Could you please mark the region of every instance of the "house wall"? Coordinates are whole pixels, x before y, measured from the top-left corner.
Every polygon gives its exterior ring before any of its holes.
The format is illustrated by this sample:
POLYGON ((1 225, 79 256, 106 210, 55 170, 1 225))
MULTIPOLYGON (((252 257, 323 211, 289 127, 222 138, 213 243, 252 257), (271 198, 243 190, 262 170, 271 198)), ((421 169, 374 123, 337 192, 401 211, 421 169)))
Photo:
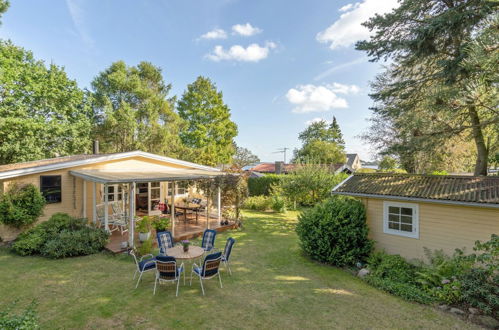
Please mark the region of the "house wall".
MULTIPOLYGON (((188 167, 176 164, 167 163, 142 157, 131 157, 126 159, 108 161, 94 164, 90 164, 64 169, 27 175, 0 181, 0 192, 6 190, 12 183, 25 184, 32 184, 39 188, 41 175, 61 175, 61 187, 62 201, 59 203, 46 204, 43 211, 43 215, 39 218, 38 222, 46 221, 55 213, 60 212, 64 212, 76 217, 83 217, 83 179, 74 177, 68 173, 72 170, 91 169, 125 169, 129 170, 140 169, 141 171, 154 170, 166 165, 170 167, 179 168, 188 168, 188 167)), ((0 237, 5 241, 10 241, 16 238, 22 230, 0 224, 0 237)), ((87 218, 92 220, 93 186, 93 182, 86 182, 87 186, 86 192, 87 218)), ((98 205, 103 200, 101 184, 97 184, 96 191, 98 205)))
POLYGON ((442 250, 448 254, 452 254, 456 248, 465 248, 465 253, 471 253, 476 240, 486 241, 490 239, 491 234, 499 234, 499 209, 428 203, 412 203, 419 205, 419 239, 387 234, 383 232, 383 202, 388 200, 368 198, 362 199, 367 211, 367 221, 370 232, 370 238, 376 241, 375 245, 377 249, 383 250, 391 254, 399 254, 407 259, 424 258, 424 247, 434 250, 442 250))

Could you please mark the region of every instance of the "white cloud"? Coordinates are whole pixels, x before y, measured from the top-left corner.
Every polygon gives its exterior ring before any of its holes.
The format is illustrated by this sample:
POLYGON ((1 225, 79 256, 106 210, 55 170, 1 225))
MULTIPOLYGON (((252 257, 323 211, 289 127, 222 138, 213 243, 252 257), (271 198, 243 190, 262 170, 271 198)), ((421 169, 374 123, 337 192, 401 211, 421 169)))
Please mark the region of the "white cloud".
POLYGON ((316 37, 317 40, 322 43, 330 43, 330 49, 336 49, 342 47, 347 47, 352 45, 357 41, 367 39, 370 35, 369 30, 361 24, 376 14, 383 14, 389 12, 394 8, 398 6, 397 0, 364 0, 361 2, 346 5, 340 8, 340 12, 343 12, 338 20, 337 20, 325 30, 318 33, 316 37))
POLYGON ((201 36, 200 38, 203 39, 226 39, 227 37, 227 33, 222 29, 216 28, 202 35, 201 36))
POLYGON ((255 27, 254 27, 249 23, 245 23, 247 24, 237 24, 232 26, 232 28, 233 34, 237 34, 243 36, 251 36, 262 32, 263 30, 259 28, 255 27))
POLYGON ((287 100, 292 104, 295 105, 293 112, 297 113, 324 112, 336 108, 348 108, 348 104, 346 100, 338 96, 337 94, 356 94, 360 89, 354 85, 347 85, 336 83, 329 85, 323 85, 317 86, 312 84, 302 85, 289 89, 286 95, 287 100))
MULTIPOLYGON (((358 64, 367 62, 368 58, 364 56, 354 60, 336 65, 329 68, 315 77, 314 78, 315 81, 320 80, 336 72, 344 69, 358 64)), ((332 63, 328 63, 326 64, 330 64, 332 63)))
POLYGON ((85 44, 89 47, 93 47, 94 43, 93 39, 88 32, 86 27, 85 20, 85 15, 84 11, 82 7, 82 1, 74 0, 66 0, 66 4, 68 8, 74 26, 78 34, 85 44))
POLYGON ((314 118, 305 122, 306 126, 310 126, 313 123, 324 121, 329 124, 333 123, 332 122, 332 120, 328 120, 323 118, 317 117, 315 118, 314 118))
POLYGON ((215 46, 212 52, 206 55, 206 58, 217 62, 225 60, 232 61, 257 62, 267 57, 272 49, 276 48, 276 44, 272 42, 268 42, 261 46, 255 43, 249 45, 246 48, 240 45, 232 45, 229 49, 225 49, 219 45, 215 46))

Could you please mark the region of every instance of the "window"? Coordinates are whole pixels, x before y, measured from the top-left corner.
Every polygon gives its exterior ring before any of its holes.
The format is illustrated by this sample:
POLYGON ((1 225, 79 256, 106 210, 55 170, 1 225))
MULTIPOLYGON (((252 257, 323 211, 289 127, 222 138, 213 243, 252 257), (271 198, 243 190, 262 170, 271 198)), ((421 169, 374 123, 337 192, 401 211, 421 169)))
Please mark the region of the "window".
POLYGON ((40 190, 42 194, 45 198, 47 203, 58 203, 62 201, 61 186, 61 175, 51 175, 49 176, 40 176, 40 190))
POLYGON ((409 237, 414 238, 419 238, 419 224, 418 205, 410 203, 384 202, 384 219, 383 223, 384 229, 384 233, 409 237))
POLYGON ((123 191, 122 186, 117 184, 118 185, 108 185, 108 189, 107 192, 108 196, 108 200, 109 202, 114 201, 121 201, 123 198, 123 191))
MULTIPOLYGON (((180 195, 187 194, 189 185, 188 182, 184 181, 180 181, 182 182, 176 182, 176 194, 174 195, 180 195)), ((170 196, 171 198, 173 184, 172 182, 168 182, 167 196, 170 196)))

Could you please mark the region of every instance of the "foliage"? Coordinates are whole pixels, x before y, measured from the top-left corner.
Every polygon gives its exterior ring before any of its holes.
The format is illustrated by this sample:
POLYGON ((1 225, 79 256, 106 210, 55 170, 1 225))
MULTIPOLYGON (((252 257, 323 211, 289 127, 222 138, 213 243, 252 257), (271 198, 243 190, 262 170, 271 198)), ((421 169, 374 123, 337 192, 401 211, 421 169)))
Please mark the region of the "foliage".
MULTIPOLYGON (((0 0, 0 18, 8 9, 10 5, 10 4, 9 0, 0 0)), ((0 23, 1 25, 1 20, 0 23)))
POLYGON ((497 146, 497 127, 499 120, 495 107, 498 93, 493 81, 497 82, 497 25, 487 21, 487 17, 496 10, 497 2, 485 0, 472 0, 456 3, 452 1, 412 0, 401 0, 399 6, 387 14, 374 16, 364 25, 373 31, 372 38, 357 43, 357 49, 366 51, 372 61, 389 60, 391 64, 375 79, 371 96, 375 100, 373 123, 370 132, 364 136, 384 154, 395 154, 399 156, 404 168, 412 172, 422 168, 420 158, 432 159, 446 153, 457 143, 462 150, 475 152, 470 158, 475 159, 475 175, 486 175, 489 148, 486 141, 491 141, 491 146, 497 146), (471 139, 474 143, 474 149, 465 146, 471 139))
POLYGON ((237 125, 230 119, 230 109, 223 101, 223 97, 222 92, 217 91, 215 84, 210 79, 199 76, 194 83, 189 85, 179 101, 177 107, 180 117, 185 120, 187 125, 186 129, 181 131, 180 136, 183 144, 192 149, 187 158, 192 161, 212 166, 230 163, 235 152, 233 139, 237 134, 237 125))
POLYGON ((249 149, 241 147, 235 145, 235 153, 232 159, 232 164, 237 167, 235 168, 241 169, 246 166, 252 165, 256 163, 261 162, 260 161, 259 157, 253 154, 249 149))
POLYGON ((151 231, 152 225, 152 221, 150 217, 148 216, 143 216, 142 219, 136 222, 136 226, 135 227, 137 232, 142 233, 147 233, 151 231))
MULTIPOLYGON (((35 59, 32 53, 7 41, 0 41, 0 164, 5 164, 83 153, 89 149, 92 120, 92 116, 85 93, 80 89, 75 81, 68 78, 63 68, 53 64, 46 66, 44 62, 35 59)), ((5 4, 0 4, 0 9, 4 8, 5 4)))
POLYGON ((376 169, 370 168, 361 168, 357 170, 356 169, 356 173, 376 173, 376 169))
POLYGON ((251 196, 246 199, 243 204, 243 207, 246 209, 260 211, 264 211, 268 210, 271 206, 272 201, 270 196, 260 195, 258 196, 251 196))
POLYGON ((484 243, 477 241, 474 248, 475 253, 468 257, 474 264, 473 268, 459 278, 462 284, 462 292, 463 300, 469 304, 480 309, 485 313, 493 316, 499 319, 499 235, 493 234, 490 240, 484 243))
POLYGON ((30 225, 36 222, 38 218, 42 215, 45 204, 45 199, 40 192, 37 187, 31 184, 21 186, 16 184, 10 186, 7 192, 0 196, 0 223, 20 228, 24 226, 30 225))
POLYGON ((431 175, 448 175, 449 173, 445 170, 439 170, 441 171, 436 170, 432 172, 431 171, 431 175))
POLYGON ((368 237, 368 228, 366 222, 366 215, 364 206, 361 202, 353 198, 341 196, 334 196, 334 197, 321 203, 316 205, 314 208, 303 211, 299 216, 296 231, 300 239, 300 244, 304 252, 314 259, 319 261, 337 266, 345 266, 352 265, 367 258, 372 249, 373 243, 368 237))
POLYGON ((309 164, 299 166, 294 172, 283 177, 280 183, 284 196, 288 198, 289 201, 307 206, 311 206, 328 198, 331 194, 332 188, 348 177, 343 173, 336 174, 327 166, 315 165, 309 164))
POLYGON ((396 169, 398 166, 397 161, 395 158, 388 156, 384 156, 381 160, 378 167, 380 171, 388 171, 396 169))
POLYGON ((170 225, 170 219, 166 217, 164 217, 154 216, 152 220, 152 226, 156 231, 157 232, 165 231, 169 229, 170 225))
POLYGON ((267 196, 270 195, 272 185, 277 184, 285 177, 285 175, 271 174, 267 174, 260 177, 249 177, 247 182, 248 186, 249 196, 256 196, 263 195, 267 196))
POLYGON ((17 300, 8 306, 0 309, 0 329, 7 330, 30 330, 39 328, 38 321, 38 316, 36 310, 37 303, 33 300, 24 310, 22 313, 18 314, 11 313, 17 304, 17 300))
POLYGON ((143 256, 151 253, 153 248, 153 240, 151 237, 140 244, 138 248, 136 250, 138 257, 143 256))
POLYGON ((340 128, 335 117, 334 116, 331 124, 329 124, 324 120, 312 122, 306 129, 299 134, 299 138, 302 142, 302 147, 294 151, 294 155, 293 162, 298 163, 331 164, 345 163, 346 158, 344 148, 344 142, 340 128))
POLYGON ((410 301, 414 301, 427 304, 434 301, 433 297, 419 286, 415 280, 418 267, 409 263, 399 255, 390 255, 383 252, 374 252, 369 258, 367 263, 370 273, 365 279, 369 283, 374 286, 410 301))
POLYGON ((286 209, 287 203, 286 199, 284 196, 282 187, 279 185, 274 185, 271 187, 270 202, 270 206, 273 211, 279 213, 285 213, 287 208, 286 209))
POLYGON ((121 152, 139 150, 168 155, 174 157, 181 154, 182 147, 178 136, 180 119, 174 110, 174 98, 169 98, 168 94, 171 89, 171 85, 164 82, 161 69, 148 62, 141 62, 136 66, 128 66, 122 61, 117 61, 97 76, 92 83, 92 105, 97 124, 96 136, 101 142, 102 150, 106 152, 121 152))
POLYGON ((54 258, 62 258, 71 256, 86 255, 95 253, 103 249, 107 241, 108 235, 104 230, 87 226, 86 219, 80 219, 74 218, 64 213, 56 213, 48 220, 20 234, 12 246, 13 251, 21 255, 31 255, 40 254, 43 256, 54 258))

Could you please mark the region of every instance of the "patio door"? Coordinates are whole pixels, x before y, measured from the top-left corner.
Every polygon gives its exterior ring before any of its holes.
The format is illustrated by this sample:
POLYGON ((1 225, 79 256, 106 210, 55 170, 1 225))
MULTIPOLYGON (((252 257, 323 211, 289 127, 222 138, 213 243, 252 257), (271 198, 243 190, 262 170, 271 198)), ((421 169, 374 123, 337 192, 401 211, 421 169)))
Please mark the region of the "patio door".
POLYGON ((137 183, 136 200, 136 210, 141 213, 149 215, 157 215, 161 213, 159 208, 159 204, 162 199, 162 195, 161 182, 148 182, 146 183, 137 183))

